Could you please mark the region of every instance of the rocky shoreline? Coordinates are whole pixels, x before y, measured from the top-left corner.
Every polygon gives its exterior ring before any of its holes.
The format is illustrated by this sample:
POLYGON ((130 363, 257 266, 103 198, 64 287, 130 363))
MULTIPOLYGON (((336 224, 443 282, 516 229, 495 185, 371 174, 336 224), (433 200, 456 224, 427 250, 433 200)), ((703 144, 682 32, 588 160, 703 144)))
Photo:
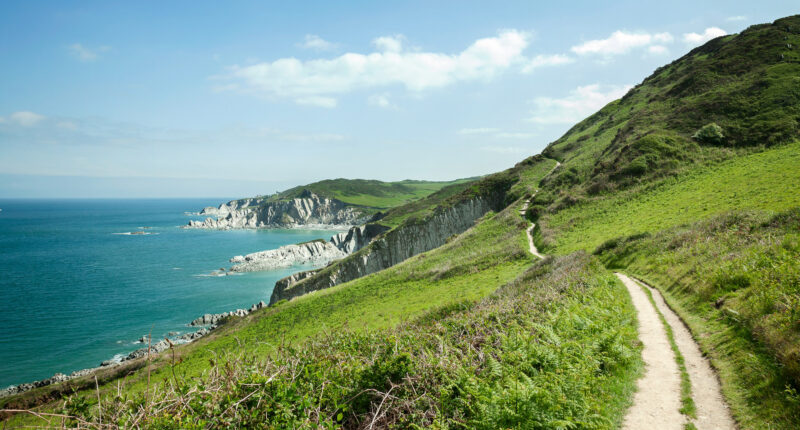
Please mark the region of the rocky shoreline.
POLYGON ((305 189, 297 198, 280 201, 269 201, 265 198, 252 198, 235 200, 222 204, 218 207, 208 207, 201 210, 198 214, 208 216, 204 221, 192 220, 183 228, 220 229, 283 228, 331 228, 340 229, 362 224, 368 220, 369 214, 362 208, 346 204, 339 200, 322 197, 305 189))
MULTIPOLYGON (((263 300, 258 303, 254 304, 248 309, 237 309, 233 311, 216 314, 206 314, 190 322, 187 327, 201 327, 193 332, 166 338, 142 348, 137 349, 122 357, 115 357, 104 361, 96 367, 78 370, 69 374, 57 373, 46 379, 11 386, 0 390, 0 398, 21 393, 37 388, 68 381, 77 378, 89 375, 97 371, 115 367, 129 361, 145 357, 149 354, 157 354, 169 349, 171 346, 189 343, 209 334, 229 317, 244 317, 257 310, 268 306, 263 300)), ((135 342, 145 344, 154 341, 146 334, 135 342)))

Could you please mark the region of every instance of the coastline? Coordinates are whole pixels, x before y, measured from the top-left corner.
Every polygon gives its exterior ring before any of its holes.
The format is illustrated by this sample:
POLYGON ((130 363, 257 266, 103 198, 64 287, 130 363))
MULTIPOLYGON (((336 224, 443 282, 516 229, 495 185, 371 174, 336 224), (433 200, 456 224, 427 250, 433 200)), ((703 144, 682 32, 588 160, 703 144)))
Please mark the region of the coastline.
POLYGON ((190 343, 207 335, 224 323, 225 319, 229 317, 244 317, 255 311, 269 306, 263 301, 254 304, 248 309, 238 309, 217 314, 205 314, 186 324, 187 327, 201 327, 195 331, 162 339, 157 342, 153 343, 154 339, 146 335, 134 343, 151 343, 148 347, 139 348, 125 355, 118 354, 107 360, 102 361, 99 366, 77 370, 67 374, 58 372, 49 378, 9 386, 0 390, 0 399, 10 396, 27 392, 33 389, 69 381, 81 377, 90 375, 96 372, 116 367, 137 359, 160 353, 171 348, 171 347, 190 343))

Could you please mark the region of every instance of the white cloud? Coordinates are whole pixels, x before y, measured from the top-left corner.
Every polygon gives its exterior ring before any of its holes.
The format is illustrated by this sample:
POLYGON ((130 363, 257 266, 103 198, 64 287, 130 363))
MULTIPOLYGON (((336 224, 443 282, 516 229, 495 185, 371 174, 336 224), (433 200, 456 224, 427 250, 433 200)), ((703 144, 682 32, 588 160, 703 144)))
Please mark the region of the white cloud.
POLYGON ((45 118, 44 116, 31 112, 27 111, 21 111, 13 113, 8 117, 10 121, 24 127, 31 127, 35 125, 45 118))
POLYGON ((545 124, 574 123, 595 112, 610 102, 623 96, 632 86, 628 85, 622 86, 609 86, 601 87, 598 83, 579 87, 571 91, 569 95, 563 98, 538 97, 532 101, 534 108, 530 121, 537 123, 545 124))
POLYGON ((0 117, 0 124, 5 123, 8 121, 3 117, 0 117))
POLYGON ((747 20, 747 16, 740 15, 738 16, 731 16, 726 18, 726 21, 732 22, 743 21, 747 20))
POLYGON ((491 133, 495 133, 500 130, 496 128, 492 128, 482 127, 480 128, 464 128, 458 131, 458 134, 464 135, 487 134, 491 133))
POLYGON ((370 105, 379 107, 384 108, 390 108, 394 107, 389 98, 388 94, 376 94, 369 96, 368 101, 370 105))
POLYGON ((652 45, 648 47, 648 53, 652 54, 659 55, 665 54, 669 52, 667 47, 663 45, 652 45))
POLYGON ((606 56, 625 54, 633 49, 646 47, 651 45, 669 43, 673 41, 673 36, 669 33, 659 33, 653 34, 644 32, 634 33, 619 30, 612 33, 608 38, 604 39, 591 40, 575 46, 571 48, 572 52, 579 55, 588 55, 592 54, 606 56))
POLYGON ((522 73, 530 73, 535 69, 541 67, 554 66, 572 63, 574 59, 565 55, 559 54, 553 55, 538 55, 527 62, 522 69, 522 73))
POLYGON ((99 57, 99 53, 104 52, 110 50, 110 47, 104 46, 99 47, 95 49, 91 49, 86 47, 79 43, 75 43, 67 47, 67 48, 73 56, 82 61, 94 61, 99 57))
POLYGON ((405 37, 401 35, 395 35, 393 36, 385 36, 376 38, 372 42, 377 49, 382 52, 392 52, 396 53, 402 51, 405 37))
POLYGON ((295 102, 330 107, 337 105, 334 96, 363 89, 401 85, 414 92, 447 86, 462 81, 489 80, 524 60, 522 52, 528 45, 529 34, 514 30, 505 30, 496 36, 477 40, 459 54, 450 54, 404 50, 401 36, 380 37, 373 42, 379 50, 368 54, 346 53, 335 58, 303 61, 295 58, 283 58, 270 62, 263 62, 247 66, 232 65, 228 78, 241 81, 248 90, 276 97, 293 99, 295 102))
POLYGON ((711 27, 705 29, 704 33, 701 34, 693 32, 689 33, 685 33, 682 40, 688 44, 695 45, 699 45, 717 37, 723 36, 729 34, 725 31, 717 27, 711 27))
POLYGON ((305 35, 303 43, 298 44, 301 48, 321 51, 325 51, 335 49, 337 46, 337 44, 327 41, 316 35, 310 34, 305 35))

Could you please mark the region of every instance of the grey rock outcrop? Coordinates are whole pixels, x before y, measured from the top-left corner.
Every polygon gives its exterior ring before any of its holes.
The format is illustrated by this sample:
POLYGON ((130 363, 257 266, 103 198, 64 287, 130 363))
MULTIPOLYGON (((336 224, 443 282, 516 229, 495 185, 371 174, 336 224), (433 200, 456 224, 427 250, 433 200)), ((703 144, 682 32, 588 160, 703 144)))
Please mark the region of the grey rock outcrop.
POLYGON ((217 208, 209 207, 202 210, 199 214, 214 216, 201 221, 191 220, 185 228, 231 229, 254 228, 293 228, 303 226, 336 227, 359 225, 367 221, 370 217, 364 210, 335 199, 325 198, 306 190, 296 198, 290 200, 269 202, 264 198, 255 198, 235 200, 221 205, 217 208))
POLYGON ((331 237, 330 241, 318 240, 297 244, 283 246, 276 249, 257 252, 242 256, 235 256, 229 261, 235 264, 229 269, 233 272, 247 272, 269 270, 280 268, 286 268, 298 265, 324 266, 359 250, 369 244, 371 240, 389 228, 375 224, 367 225, 352 227, 346 232, 340 233, 331 237))
MULTIPOLYGON (((462 233, 474 225, 475 221, 494 208, 497 202, 483 197, 477 197, 440 210, 421 222, 405 224, 378 237, 361 250, 335 263, 324 269, 298 280, 284 278, 276 283, 270 299, 270 305, 285 299, 290 299, 310 292, 327 288, 388 268, 413 256, 441 246, 452 236, 462 233)), ((363 227, 368 228, 371 224, 363 227)))

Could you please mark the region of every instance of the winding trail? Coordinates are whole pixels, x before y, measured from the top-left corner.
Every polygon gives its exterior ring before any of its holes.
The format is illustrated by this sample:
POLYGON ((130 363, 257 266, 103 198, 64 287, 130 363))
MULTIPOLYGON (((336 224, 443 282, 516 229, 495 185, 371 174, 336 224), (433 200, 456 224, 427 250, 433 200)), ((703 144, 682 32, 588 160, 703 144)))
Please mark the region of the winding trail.
POLYGON ((639 337, 643 345, 642 356, 645 362, 645 374, 637 383, 637 392, 623 422, 623 429, 657 428, 662 429, 681 429, 689 419, 699 430, 729 430, 737 427, 723 398, 718 380, 708 360, 703 357, 699 348, 681 319, 668 307, 659 291, 620 273, 616 273, 629 292, 638 315, 639 325, 639 337), (671 327, 676 344, 683 357, 692 388, 692 395, 696 408, 697 419, 688 418, 681 413, 681 375, 665 329, 656 310, 648 298, 645 289, 650 291, 658 309, 671 327))
MULTIPOLYGON (((665 430, 681 430, 689 421, 699 430, 736 430, 737 426, 723 397, 718 379, 709 361, 705 358, 684 323, 669 307, 658 290, 620 273, 616 273, 630 294, 637 313, 639 328, 639 338, 643 345, 642 356, 645 363, 645 375, 638 380, 633 402, 624 419, 622 428, 626 430, 652 429, 665 430), (681 412, 681 372, 664 326, 659 316, 659 311, 671 329, 673 337, 684 360, 684 364, 690 380, 692 397, 696 410, 696 418, 689 418, 681 412), (648 297, 646 289, 652 294, 655 308, 648 297)), ((530 253, 540 259, 546 258, 536 249, 532 234, 536 224, 532 223, 526 231, 530 253)), ((530 199, 523 204, 519 212, 523 218, 530 204, 530 199)), ((549 174, 562 164, 557 162, 549 174)))
MULTIPOLYGON (((526 231, 528 239, 529 245, 529 252, 536 257, 543 260, 546 256, 540 253, 535 245, 532 234, 536 224, 532 222, 526 231)), ((538 193, 538 188, 529 201, 525 201, 522 208, 519 212, 521 216, 525 217, 525 214, 530 204, 530 200, 538 193)), ((559 162, 557 160, 555 165, 545 176, 545 177, 549 175, 558 168, 562 164, 559 162)))

